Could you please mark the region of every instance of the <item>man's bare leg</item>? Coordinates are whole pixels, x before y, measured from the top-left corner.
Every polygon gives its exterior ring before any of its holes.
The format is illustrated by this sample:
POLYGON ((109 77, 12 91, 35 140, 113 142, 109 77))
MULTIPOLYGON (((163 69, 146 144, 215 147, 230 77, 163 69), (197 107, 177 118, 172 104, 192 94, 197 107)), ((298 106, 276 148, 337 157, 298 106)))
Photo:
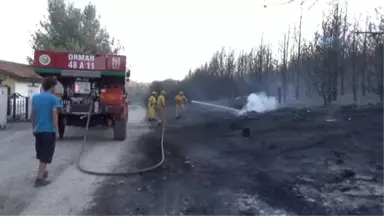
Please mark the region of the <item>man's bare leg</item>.
POLYGON ((39 165, 37 177, 37 179, 43 179, 44 177, 45 172, 46 174, 47 168, 47 164, 45 163, 40 162, 39 165))
POLYGON ((47 168, 47 164, 45 163, 40 162, 39 165, 37 177, 35 183, 35 187, 40 187, 45 186, 51 183, 48 179, 47 181, 46 179, 48 175, 47 168))

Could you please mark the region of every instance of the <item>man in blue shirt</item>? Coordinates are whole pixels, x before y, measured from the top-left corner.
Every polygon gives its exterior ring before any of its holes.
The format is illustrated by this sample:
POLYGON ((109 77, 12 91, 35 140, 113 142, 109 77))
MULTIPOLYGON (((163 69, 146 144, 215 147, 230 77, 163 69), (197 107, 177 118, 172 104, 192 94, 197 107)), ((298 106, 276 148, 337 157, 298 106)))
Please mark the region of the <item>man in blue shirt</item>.
POLYGON ((59 98, 53 94, 54 88, 57 83, 56 79, 48 77, 43 80, 42 87, 43 92, 33 96, 32 101, 32 107, 31 120, 34 136, 35 134, 35 140, 36 158, 40 161, 37 177, 35 183, 35 187, 39 187, 44 186, 49 184, 51 182, 46 178, 48 177, 47 164, 51 163, 55 149, 56 133, 58 130, 58 115, 59 109, 61 105, 59 98))

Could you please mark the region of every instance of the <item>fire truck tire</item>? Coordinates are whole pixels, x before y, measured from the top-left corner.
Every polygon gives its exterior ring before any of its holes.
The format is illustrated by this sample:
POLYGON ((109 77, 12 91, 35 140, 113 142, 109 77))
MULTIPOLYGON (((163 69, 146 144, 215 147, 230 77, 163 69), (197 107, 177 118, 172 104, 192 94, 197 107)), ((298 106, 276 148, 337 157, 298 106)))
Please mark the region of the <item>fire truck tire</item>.
POLYGON ((122 119, 120 120, 116 120, 114 126, 114 140, 118 140, 121 141, 126 139, 127 133, 127 123, 126 119, 122 119))

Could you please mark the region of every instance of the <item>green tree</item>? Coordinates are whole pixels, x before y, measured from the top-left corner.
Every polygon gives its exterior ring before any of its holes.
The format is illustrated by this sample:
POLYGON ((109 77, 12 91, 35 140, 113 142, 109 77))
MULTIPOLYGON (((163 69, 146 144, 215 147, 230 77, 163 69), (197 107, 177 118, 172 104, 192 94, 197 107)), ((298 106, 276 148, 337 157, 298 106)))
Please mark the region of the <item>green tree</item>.
MULTIPOLYGON (((44 50, 66 51, 70 51, 107 54, 120 52, 119 51, 124 48, 113 38, 109 34, 106 29, 101 27, 100 20, 100 16, 97 15, 96 7, 90 3, 82 10, 74 7, 73 3, 67 3, 62 0, 48 0, 48 17, 41 21, 39 25, 39 29, 31 35, 31 45, 33 50, 39 49, 44 50)), ((33 58, 27 57, 28 63, 33 64, 33 58)))

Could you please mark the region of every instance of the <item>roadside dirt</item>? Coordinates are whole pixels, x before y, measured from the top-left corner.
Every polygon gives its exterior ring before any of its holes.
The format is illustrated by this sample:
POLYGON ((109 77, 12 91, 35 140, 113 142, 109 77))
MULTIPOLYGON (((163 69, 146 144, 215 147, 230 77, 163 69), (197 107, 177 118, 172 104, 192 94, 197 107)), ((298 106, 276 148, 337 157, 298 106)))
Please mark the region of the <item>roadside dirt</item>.
MULTIPOLYGON (((248 118, 234 117, 222 112, 205 111, 191 105, 188 112, 188 117, 178 121, 171 119, 167 128, 164 143, 166 150, 166 161, 161 168, 138 176, 106 179, 96 193, 91 207, 83 214, 110 215, 132 214, 153 215, 161 214, 178 215, 209 215, 214 214, 255 215, 259 214, 278 215, 296 214, 303 215, 348 214, 383 215, 383 106, 369 106, 362 108, 350 106, 334 109, 315 108, 311 109, 283 109, 261 115, 250 114, 248 118)), ((142 167, 157 162, 160 158, 159 144, 160 140, 159 129, 155 129, 150 133, 141 137, 140 141, 137 145, 138 151, 144 153, 146 158, 137 162, 137 166, 142 167)))

